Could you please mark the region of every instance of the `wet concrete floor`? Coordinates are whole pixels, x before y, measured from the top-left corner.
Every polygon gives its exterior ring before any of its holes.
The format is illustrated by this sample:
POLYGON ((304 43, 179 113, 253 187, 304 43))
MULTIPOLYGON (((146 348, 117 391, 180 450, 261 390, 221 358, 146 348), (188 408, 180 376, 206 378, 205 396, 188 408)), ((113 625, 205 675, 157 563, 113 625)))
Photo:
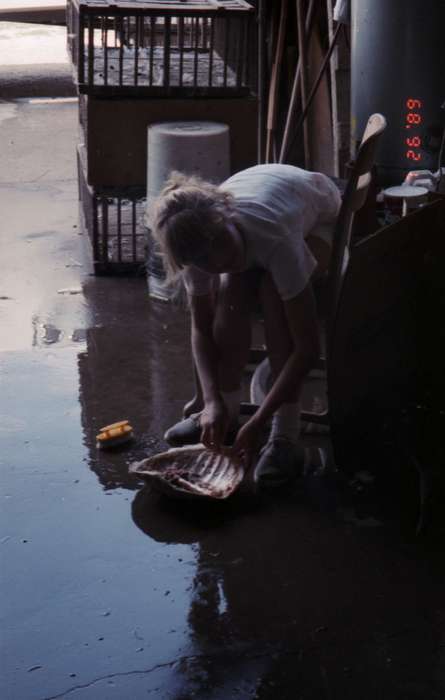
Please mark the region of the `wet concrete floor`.
POLYGON ((336 497, 335 483, 321 476, 288 493, 266 501, 245 492, 226 505, 200 507, 165 501, 128 474, 128 463, 163 448, 162 433, 178 415, 191 390, 188 320, 183 310, 148 298, 144 279, 95 278, 78 218, 76 170, 77 102, 25 101, 0 104, 2 167, 0 174, 2 272, 0 277, 1 377, 1 592, 1 698, 5 700, 48 700, 58 698, 91 700, 156 699, 367 700, 426 700, 445 697, 445 607, 442 558, 408 537, 396 525, 346 509, 336 497), (97 452, 94 438, 101 425, 124 418, 131 419, 137 439, 129 448, 113 453, 97 452))

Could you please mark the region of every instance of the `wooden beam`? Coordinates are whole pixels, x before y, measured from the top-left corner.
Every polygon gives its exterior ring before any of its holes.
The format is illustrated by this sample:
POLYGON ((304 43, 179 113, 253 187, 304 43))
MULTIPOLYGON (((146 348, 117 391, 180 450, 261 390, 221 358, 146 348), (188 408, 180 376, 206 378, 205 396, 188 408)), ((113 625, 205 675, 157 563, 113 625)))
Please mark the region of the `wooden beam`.
POLYGON ((285 41, 287 15, 288 7, 288 0, 281 0, 281 7, 277 43, 272 69, 269 92, 268 114, 267 121, 267 135, 265 161, 267 163, 276 161, 276 157, 274 145, 274 139, 278 109, 279 85, 285 41))
MULTIPOLYGON (((304 0, 297 0, 296 4, 297 12, 297 27, 298 43, 300 66, 300 78, 301 106, 304 113, 306 107, 308 91, 308 38, 305 31, 305 23, 304 0)), ((305 169, 311 169, 311 159, 309 137, 309 128, 306 119, 303 123, 303 137, 304 153, 305 169)))

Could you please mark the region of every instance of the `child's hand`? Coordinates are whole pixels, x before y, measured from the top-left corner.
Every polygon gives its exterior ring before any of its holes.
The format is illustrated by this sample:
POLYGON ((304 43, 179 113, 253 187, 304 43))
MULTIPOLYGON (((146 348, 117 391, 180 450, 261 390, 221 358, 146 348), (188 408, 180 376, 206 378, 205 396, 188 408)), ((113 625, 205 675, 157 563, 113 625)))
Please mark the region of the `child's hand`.
POLYGON ((257 451, 258 444, 261 436, 261 426, 256 422, 254 416, 246 423, 241 428, 238 433, 235 441, 231 449, 231 451, 234 456, 242 459, 246 468, 249 469, 252 463, 254 457, 257 451))
POLYGON ((201 437, 202 443, 208 448, 215 451, 220 450, 228 428, 229 418, 227 410, 222 400, 208 403, 200 415, 200 422, 202 430, 201 437))

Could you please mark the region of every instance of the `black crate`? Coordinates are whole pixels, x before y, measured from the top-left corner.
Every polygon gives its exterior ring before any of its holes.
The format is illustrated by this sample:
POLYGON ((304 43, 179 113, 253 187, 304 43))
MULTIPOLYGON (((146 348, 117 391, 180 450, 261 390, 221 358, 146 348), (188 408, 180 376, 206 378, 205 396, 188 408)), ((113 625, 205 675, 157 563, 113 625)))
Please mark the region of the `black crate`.
POLYGON ((99 96, 153 96, 160 97, 241 96, 255 92, 254 7, 243 0, 207 0, 179 2, 175 0, 159 0, 155 2, 128 0, 67 0, 68 42, 79 92, 99 96))
POLYGON ((87 182, 85 164, 79 145, 77 157, 80 207, 83 229, 88 235, 91 246, 95 274, 99 275, 114 274, 129 274, 144 275, 146 266, 148 232, 144 222, 146 195, 145 189, 140 187, 104 188, 92 187, 87 182))

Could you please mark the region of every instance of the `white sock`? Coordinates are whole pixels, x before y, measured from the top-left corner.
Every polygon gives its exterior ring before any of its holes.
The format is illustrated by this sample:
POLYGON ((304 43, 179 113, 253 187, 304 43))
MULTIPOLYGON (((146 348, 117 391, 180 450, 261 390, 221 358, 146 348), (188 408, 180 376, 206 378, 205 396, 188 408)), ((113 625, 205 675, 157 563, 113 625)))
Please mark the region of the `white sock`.
POLYGON ((274 414, 272 418, 272 424, 270 436, 270 440, 276 437, 284 437, 295 443, 298 442, 301 426, 300 415, 301 409, 300 402, 295 402, 291 403, 284 403, 274 414))
POLYGON ((238 419, 240 407, 241 395, 241 388, 230 392, 221 391, 221 395, 223 399, 225 405, 228 411, 229 416, 229 420, 231 423, 236 421, 238 419))

